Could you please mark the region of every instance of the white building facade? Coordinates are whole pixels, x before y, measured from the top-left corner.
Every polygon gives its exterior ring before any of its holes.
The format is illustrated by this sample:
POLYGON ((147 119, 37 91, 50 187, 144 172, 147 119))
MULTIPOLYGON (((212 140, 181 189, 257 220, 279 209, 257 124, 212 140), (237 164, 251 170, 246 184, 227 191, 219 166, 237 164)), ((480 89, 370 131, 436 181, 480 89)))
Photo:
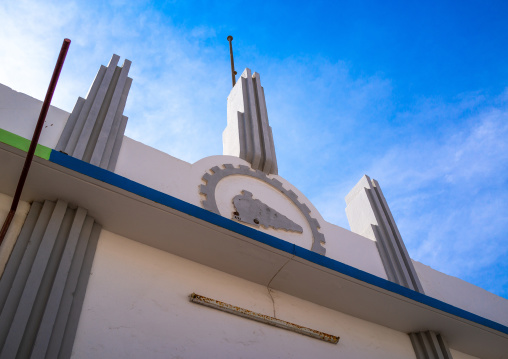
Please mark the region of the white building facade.
MULTIPOLYGON (((346 197, 346 209, 352 232, 325 221, 305 195, 278 174, 277 159, 260 76, 246 69, 229 95, 227 126, 223 135, 224 155, 208 157, 190 164, 124 136, 127 120, 123 113, 131 83, 128 60, 118 67, 119 57, 114 55, 108 67, 102 65, 86 98, 79 98, 71 113, 51 107, 18 210, 0 250, 0 358, 410 358, 508 358, 508 301, 462 280, 443 274, 410 258, 378 182, 365 175, 346 197)), ((0 221, 6 217, 42 102, 0 84, 0 221)))

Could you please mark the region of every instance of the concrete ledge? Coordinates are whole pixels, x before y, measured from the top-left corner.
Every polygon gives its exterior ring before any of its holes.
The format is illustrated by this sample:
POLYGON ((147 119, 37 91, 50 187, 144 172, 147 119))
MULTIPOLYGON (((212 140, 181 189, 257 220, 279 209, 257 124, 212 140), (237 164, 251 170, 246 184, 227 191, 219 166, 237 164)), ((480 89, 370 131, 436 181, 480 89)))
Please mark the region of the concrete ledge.
POLYGON ((327 257, 323 256, 270 235, 256 230, 224 217, 145 186, 113 173, 61 153, 52 150, 50 161, 91 177, 123 189, 138 195, 226 229, 250 238, 272 247, 321 266, 402 296, 415 301, 496 330, 508 335, 508 327, 451 305, 392 282, 327 257))
MULTIPOLYGON (((28 201, 38 200, 42 197, 52 200, 58 197, 89 209, 89 213, 106 229, 148 245, 263 285, 272 282, 271 287, 335 310, 404 332, 434 330, 444 335, 452 348, 480 357, 503 357, 508 343, 508 327, 393 283, 340 262, 320 255, 213 213, 110 172, 58 152, 52 151, 49 161, 36 158, 22 199, 28 201)), ((15 186, 16 177, 13 173, 22 165, 23 154, 20 150, 0 143, 0 161, 4 165, 5 176, 0 177, 0 191, 9 194, 15 186)))

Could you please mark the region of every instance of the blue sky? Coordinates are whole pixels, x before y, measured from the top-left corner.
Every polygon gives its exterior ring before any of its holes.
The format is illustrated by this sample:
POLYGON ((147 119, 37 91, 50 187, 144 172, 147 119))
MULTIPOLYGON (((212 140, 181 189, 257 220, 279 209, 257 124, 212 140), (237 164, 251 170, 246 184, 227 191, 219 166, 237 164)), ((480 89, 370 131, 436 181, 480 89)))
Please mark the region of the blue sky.
POLYGON ((261 74, 279 163, 279 173, 306 194, 326 219, 348 229, 344 197, 364 173, 379 181, 412 257, 436 269, 466 280, 508 299, 508 46, 508 2, 438 1, 415 2, 335 1, 290 2, 190 1, 112 1, 106 4, 92 1, 4 1, 0 2, 0 82, 42 100, 63 38, 69 37, 73 41, 52 104, 71 112, 77 96, 85 96, 100 64, 107 64, 113 52, 132 61, 131 76, 134 80, 125 113, 129 118, 127 135, 189 162, 222 152, 221 134, 226 124, 226 99, 231 87, 227 35, 234 35, 235 65, 240 74, 246 66, 261 74))

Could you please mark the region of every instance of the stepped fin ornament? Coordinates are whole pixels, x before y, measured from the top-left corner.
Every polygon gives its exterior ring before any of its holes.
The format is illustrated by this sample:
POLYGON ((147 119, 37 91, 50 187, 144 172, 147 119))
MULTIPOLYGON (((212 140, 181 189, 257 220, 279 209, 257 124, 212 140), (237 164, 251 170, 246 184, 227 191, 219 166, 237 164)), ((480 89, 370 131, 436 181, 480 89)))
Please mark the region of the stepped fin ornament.
POLYGON ((362 235, 376 242, 380 256, 389 280, 418 292, 424 293, 423 288, 401 236, 380 186, 376 180, 371 180, 369 176, 365 175, 355 186, 346 197, 346 212, 352 232, 362 235))
POLYGON ((223 154, 242 158, 251 164, 252 169, 261 171, 267 174, 278 174, 278 170, 273 138, 272 131, 268 121, 268 116, 263 87, 261 85, 260 75, 257 73, 252 74, 250 69, 246 68, 236 83, 231 91, 227 101, 227 126, 223 133, 223 154))
POLYGON ((118 67, 119 55, 113 55, 108 66, 101 66, 91 87, 85 99, 79 97, 62 133, 58 143, 55 149, 76 158, 111 171, 115 169, 128 118, 123 113, 133 78, 128 77, 131 61, 125 60, 122 67, 118 67))

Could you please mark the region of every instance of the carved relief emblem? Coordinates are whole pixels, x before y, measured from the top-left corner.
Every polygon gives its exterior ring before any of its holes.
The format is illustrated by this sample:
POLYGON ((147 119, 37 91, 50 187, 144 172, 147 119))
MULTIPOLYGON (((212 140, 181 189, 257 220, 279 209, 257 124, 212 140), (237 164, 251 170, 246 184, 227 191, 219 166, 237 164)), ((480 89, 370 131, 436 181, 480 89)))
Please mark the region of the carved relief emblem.
MULTIPOLYGON (((220 215, 215 196, 215 191, 219 182, 226 177, 239 175, 257 179, 274 188, 294 204, 305 218, 310 228, 313 240, 311 250, 319 254, 325 255, 326 249, 322 246, 326 242, 323 233, 319 232, 320 225, 316 219, 311 216, 311 211, 305 203, 300 202, 297 195, 291 190, 285 189, 280 181, 275 178, 270 178, 264 173, 258 170, 252 170, 250 167, 242 165, 235 167, 231 164, 225 164, 220 167, 216 166, 210 169, 210 173, 205 173, 202 178, 203 184, 200 185, 200 194, 206 196, 206 199, 202 200, 202 204, 205 209, 220 215)), ((282 229, 299 233, 303 232, 302 227, 260 201, 252 198, 252 194, 247 191, 242 191, 242 195, 234 196, 233 203, 236 209, 236 213, 233 218, 243 222, 259 226, 282 229)))
POLYGON ((257 199, 253 199, 253 196, 251 192, 243 190, 241 195, 238 195, 233 198, 233 203, 236 210, 234 214, 233 218, 245 223, 247 223, 258 227, 262 226, 266 228, 270 227, 274 229, 282 229, 293 232, 302 233, 303 231, 302 227, 274 209, 257 199))

